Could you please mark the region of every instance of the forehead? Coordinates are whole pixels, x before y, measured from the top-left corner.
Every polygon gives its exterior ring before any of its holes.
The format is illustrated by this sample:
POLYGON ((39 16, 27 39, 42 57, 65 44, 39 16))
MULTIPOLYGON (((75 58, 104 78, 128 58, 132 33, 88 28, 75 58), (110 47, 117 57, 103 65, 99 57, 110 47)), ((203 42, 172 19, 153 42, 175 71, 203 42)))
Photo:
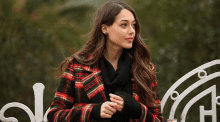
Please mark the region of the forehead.
MULTIPOLYGON (((130 11, 126 9, 122 9, 118 15, 116 17, 116 22, 120 22, 121 20, 128 20, 129 22, 133 22, 134 18, 135 19, 133 15, 130 11)), ((121 21, 123 22, 125 22, 125 21, 121 21)))

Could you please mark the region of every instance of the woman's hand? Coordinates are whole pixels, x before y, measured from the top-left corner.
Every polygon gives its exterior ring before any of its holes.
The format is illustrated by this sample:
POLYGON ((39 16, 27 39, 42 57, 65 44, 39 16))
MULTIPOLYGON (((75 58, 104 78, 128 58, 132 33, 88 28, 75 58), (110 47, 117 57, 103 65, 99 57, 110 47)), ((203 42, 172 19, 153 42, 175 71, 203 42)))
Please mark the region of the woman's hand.
POLYGON ((113 94, 110 93, 109 96, 110 96, 110 100, 115 103, 117 103, 116 110, 117 108, 117 111, 121 112, 123 108, 124 104, 124 102, 123 98, 117 95, 113 94))
POLYGON ((124 111, 126 111, 126 115, 134 119, 138 119, 140 116, 142 111, 141 111, 142 109, 141 104, 132 97, 133 96, 125 92, 116 92, 115 95, 117 95, 121 97, 122 99, 123 97, 124 103, 124 111))
POLYGON ((101 118, 111 118, 114 113, 116 112, 116 108, 117 104, 109 101, 105 101, 107 102, 104 102, 101 106, 100 114, 101 118))

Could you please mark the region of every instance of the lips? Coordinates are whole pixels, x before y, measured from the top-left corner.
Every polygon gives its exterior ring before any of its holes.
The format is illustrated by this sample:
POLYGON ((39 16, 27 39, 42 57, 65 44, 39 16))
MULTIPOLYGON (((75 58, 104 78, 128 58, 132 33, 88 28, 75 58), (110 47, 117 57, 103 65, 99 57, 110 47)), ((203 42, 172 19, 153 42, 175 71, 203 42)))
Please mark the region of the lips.
POLYGON ((131 42, 133 41, 133 38, 127 38, 128 41, 131 42))

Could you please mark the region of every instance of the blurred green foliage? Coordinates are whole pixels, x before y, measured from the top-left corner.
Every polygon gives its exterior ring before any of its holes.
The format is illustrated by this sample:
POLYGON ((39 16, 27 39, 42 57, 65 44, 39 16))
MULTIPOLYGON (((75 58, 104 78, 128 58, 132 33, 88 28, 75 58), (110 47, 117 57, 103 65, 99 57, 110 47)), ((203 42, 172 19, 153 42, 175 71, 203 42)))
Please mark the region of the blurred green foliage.
MULTIPOLYGON (((10 102, 19 102, 25 104, 34 112, 34 95, 32 87, 35 83, 40 82, 45 85, 44 96, 44 111, 46 111, 51 103, 55 92, 59 84, 59 79, 55 77, 60 75, 56 69, 63 60, 72 54, 82 46, 88 39, 83 36, 92 29, 93 14, 98 7, 107 0, 98 0, 94 1, 86 0, 53 0, 0 0, 0 47, 1 51, 0 56, 0 83, 1 89, 0 108, 10 102)), ((150 49, 152 62, 156 65, 161 99, 170 86, 181 77, 195 68, 203 64, 216 59, 220 59, 220 1, 218 0, 168 0, 126 0, 127 3, 135 10, 140 21, 141 29, 141 35, 150 49)), ((217 96, 220 95, 219 89, 220 85, 218 77, 201 86, 183 100, 177 110, 175 116, 179 121, 181 112, 188 101, 197 94, 214 84, 217 84, 217 96)), ((199 121, 199 105, 204 105, 206 110, 211 109, 210 102, 211 94, 198 101, 190 110, 195 110, 187 114, 186 122, 194 122, 199 121)), ((30 120, 25 112, 18 108, 11 108, 5 112, 5 117, 14 117, 23 122, 30 120)), ((177 88, 177 91, 180 93, 190 85, 199 79, 196 75, 177 88)), ((170 108, 173 102, 169 100, 166 105, 163 114, 166 120, 169 114, 170 108)), ((212 73, 220 70, 219 65, 206 69, 208 75, 212 73)), ((220 120, 220 108, 218 105, 218 120, 220 120)), ((210 117, 206 117, 206 122, 210 121, 210 117)))

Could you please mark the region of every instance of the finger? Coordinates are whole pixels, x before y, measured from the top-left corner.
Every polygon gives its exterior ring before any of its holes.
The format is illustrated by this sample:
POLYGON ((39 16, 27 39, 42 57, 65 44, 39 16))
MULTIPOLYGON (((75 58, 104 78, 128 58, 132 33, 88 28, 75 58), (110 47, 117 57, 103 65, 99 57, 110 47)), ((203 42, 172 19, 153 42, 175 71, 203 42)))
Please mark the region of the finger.
POLYGON ((123 101, 120 101, 113 98, 110 98, 111 101, 118 104, 118 105, 123 106, 123 101))
POLYGON ((109 104, 108 103, 105 107, 106 109, 113 112, 114 114, 116 111, 117 104, 115 103, 113 104, 114 106, 109 105, 111 104, 113 103, 111 103, 109 104))
POLYGON ((103 112, 101 114, 101 118, 111 118, 111 115, 107 114, 103 112))
POLYGON ((109 96, 112 97, 117 100, 122 101, 123 101, 123 98, 117 95, 113 94, 110 93, 109 96))
POLYGON ((116 107, 117 105, 117 103, 111 102, 106 102, 106 104, 112 107, 116 107))
MULTIPOLYGON (((121 111, 123 107, 123 106, 118 104, 116 107, 117 111, 121 111)), ((117 103, 115 102, 119 102, 118 101, 112 98, 111 101, 117 103)))
POLYGON ((112 115, 115 113, 107 108, 106 108, 102 111, 107 114, 112 115))
POLYGON ((122 111, 123 106, 118 105, 117 107, 117 111, 122 111))
POLYGON ((120 108, 118 108, 117 111, 121 112, 123 110, 120 108))
POLYGON ((121 109, 122 111, 121 106, 117 105, 119 106, 116 107, 117 111, 121 111, 121 109))

